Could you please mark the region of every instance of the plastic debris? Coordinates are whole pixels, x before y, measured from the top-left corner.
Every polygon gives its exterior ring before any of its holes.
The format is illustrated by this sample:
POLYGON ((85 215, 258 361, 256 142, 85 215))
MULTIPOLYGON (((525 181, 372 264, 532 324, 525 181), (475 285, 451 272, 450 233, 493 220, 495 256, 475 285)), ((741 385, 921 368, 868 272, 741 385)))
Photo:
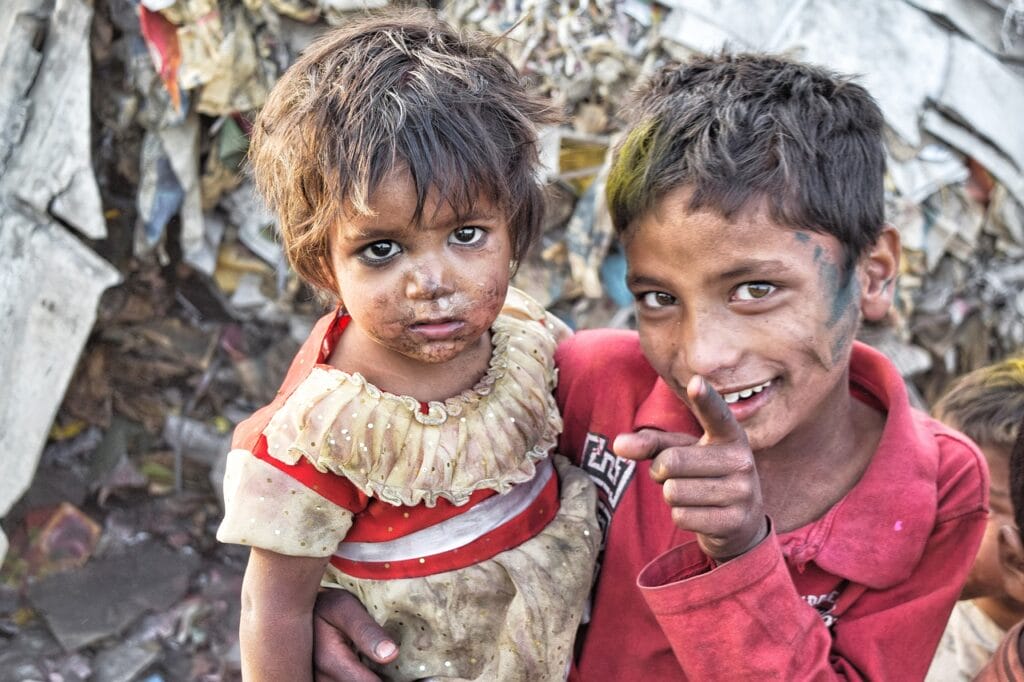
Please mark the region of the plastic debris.
MULTIPOLYGON (((14 0, 0 33, 0 302, 9 313, 0 318, 0 372, 9 388, 0 399, 0 510, 12 544, 0 573, 0 682, 10 679, 238 680, 237 599, 246 550, 215 544, 223 454, 232 426, 272 397, 299 343, 323 308, 287 269, 271 216, 254 193, 244 163, 253 117, 280 73, 318 34, 383 0, 60 0, 14 0)), ((634 324, 622 250, 614 238, 603 197, 609 154, 622 127, 620 105, 632 85, 664 61, 723 47, 776 50, 859 75, 883 107, 888 129, 887 216, 901 231, 904 251, 897 306, 888 322, 864 327, 860 336, 896 361, 917 404, 926 409, 952 377, 1024 348, 1024 134, 1016 122, 1024 105, 1024 13, 1018 0, 867 0, 854 7, 840 0, 766 1, 754 11, 742 0, 594 0, 582 2, 452 0, 440 11, 455 24, 501 36, 510 59, 565 115, 565 123, 543 132, 547 210, 540 249, 520 263, 515 282, 576 328, 634 324)), ((0 560, 8 539, 0 533, 0 560)))

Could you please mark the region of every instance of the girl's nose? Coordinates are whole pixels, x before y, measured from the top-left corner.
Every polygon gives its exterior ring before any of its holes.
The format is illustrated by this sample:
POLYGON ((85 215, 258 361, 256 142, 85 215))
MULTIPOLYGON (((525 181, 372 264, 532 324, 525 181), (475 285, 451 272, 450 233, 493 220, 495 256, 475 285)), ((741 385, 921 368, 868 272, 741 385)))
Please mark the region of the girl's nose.
POLYGON ((433 300, 452 293, 452 288, 450 284, 450 278, 443 264, 434 262, 420 262, 408 274, 406 281, 406 296, 411 299, 428 300, 433 300))

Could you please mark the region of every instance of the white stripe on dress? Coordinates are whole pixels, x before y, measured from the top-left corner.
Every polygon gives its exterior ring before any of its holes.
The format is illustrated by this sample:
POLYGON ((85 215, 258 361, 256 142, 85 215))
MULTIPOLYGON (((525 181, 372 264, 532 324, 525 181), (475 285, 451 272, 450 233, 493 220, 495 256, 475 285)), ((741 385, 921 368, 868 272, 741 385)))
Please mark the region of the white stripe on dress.
POLYGON ((527 509, 539 495, 554 472, 550 459, 546 458, 536 463, 536 474, 532 480, 514 486, 506 493, 489 497, 459 515, 394 540, 381 542, 341 542, 334 555, 347 560, 361 562, 396 562, 439 554, 466 546, 502 525, 527 509))

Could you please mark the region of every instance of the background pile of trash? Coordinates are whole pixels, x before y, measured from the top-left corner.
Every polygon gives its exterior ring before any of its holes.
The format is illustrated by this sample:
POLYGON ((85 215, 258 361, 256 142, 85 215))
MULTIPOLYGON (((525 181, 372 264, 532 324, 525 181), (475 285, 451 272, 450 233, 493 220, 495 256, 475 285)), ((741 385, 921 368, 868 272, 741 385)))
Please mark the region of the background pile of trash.
MULTIPOLYGON (((6 385, 0 400, 0 560, 0 679, 229 679, 236 675, 237 588, 244 552, 215 545, 217 468, 232 425, 272 395, 291 355, 321 310, 289 272, 274 237, 273 220, 254 195, 243 166, 251 120, 278 76, 313 37, 378 0, 9 0, 0 21, 0 370, 6 385)), ((723 47, 780 51, 857 75, 881 103, 888 125, 888 210, 905 243, 898 309, 888 324, 864 329, 862 336, 894 358, 925 408, 954 376, 1023 348, 1024 339, 1024 0, 994 0, 779 0, 759 2, 755 12, 744 0, 454 0, 440 11, 455 24, 503 35, 510 58, 568 117, 543 137, 551 206, 542 249, 521 267, 517 282, 576 328, 631 325, 631 303, 623 283, 624 263, 602 203, 607 153, 621 127, 619 104, 634 83, 663 61, 723 47)))

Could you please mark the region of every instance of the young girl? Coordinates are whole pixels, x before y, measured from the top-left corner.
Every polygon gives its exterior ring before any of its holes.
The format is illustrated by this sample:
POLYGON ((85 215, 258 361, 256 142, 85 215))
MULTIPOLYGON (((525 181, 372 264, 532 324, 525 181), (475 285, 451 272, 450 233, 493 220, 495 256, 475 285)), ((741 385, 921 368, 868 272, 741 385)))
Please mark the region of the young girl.
POLYGON ((458 35, 427 12, 406 12, 353 21, 314 44, 277 84, 255 125, 251 153, 256 183, 279 215, 286 251, 299 276, 339 299, 337 311, 320 320, 294 362, 276 400, 237 427, 224 481, 226 514, 217 535, 221 541, 253 546, 242 589, 241 651, 246 680, 311 679, 313 608, 319 585, 352 591, 400 644, 400 657, 376 670, 388 679, 563 680, 592 574, 599 542, 594 492, 585 474, 549 454, 562 425, 554 400, 554 347, 566 328, 525 295, 508 287, 510 272, 540 231, 541 194, 536 179, 536 125, 551 119, 542 102, 526 91, 512 66, 488 44, 458 35))

